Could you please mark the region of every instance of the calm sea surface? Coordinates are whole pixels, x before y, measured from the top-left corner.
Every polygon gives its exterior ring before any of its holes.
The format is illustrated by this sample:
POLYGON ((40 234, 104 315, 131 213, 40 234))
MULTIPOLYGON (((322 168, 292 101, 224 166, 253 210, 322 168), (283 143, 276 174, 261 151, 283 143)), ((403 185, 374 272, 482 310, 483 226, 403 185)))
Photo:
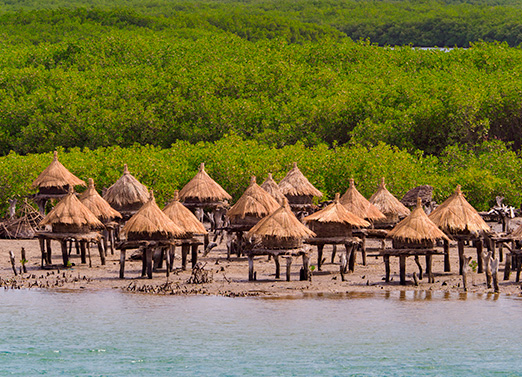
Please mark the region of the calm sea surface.
POLYGON ((150 296, 107 291, 74 293, 38 291, 6 291, 0 290, 0 376, 63 375, 88 376, 324 376, 522 376, 522 299, 514 297, 430 294, 423 292, 413 292, 372 295, 347 295, 340 298, 325 297, 304 299, 255 299, 247 298, 150 296))

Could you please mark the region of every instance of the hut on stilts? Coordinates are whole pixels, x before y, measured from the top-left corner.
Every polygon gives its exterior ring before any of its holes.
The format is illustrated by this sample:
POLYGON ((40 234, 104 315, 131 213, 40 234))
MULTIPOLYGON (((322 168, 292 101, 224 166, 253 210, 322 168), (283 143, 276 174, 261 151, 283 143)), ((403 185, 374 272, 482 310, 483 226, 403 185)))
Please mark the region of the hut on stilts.
POLYGON ((377 191, 370 197, 369 202, 372 204, 384 214, 386 218, 385 220, 376 220, 375 225, 377 227, 392 227, 404 218, 410 215, 411 211, 389 192, 386 186, 384 177, 383 177, 377 191))
POLYGON ((118 244, 116 248, 121 250, 120 259, 120 272, 119 276, 122 280, 124 276, 126 254, 126 250, 131 249, 141 249, 143 253, 142 262, 142 277, 145 276, 152 279, 153 265, 153 255, 156 250, 158 254, 167 256, 167 277, 170 270, 170 255, 169 251, 172 245, 176 245, 176 239, 187 237, 187 233, 172 221, 157 205, 153 194, 151 191, 149 200, 130 218, 122 229, 122 234, 125 239, 118 244))
MULTIPOLYGON (((454 194, 450 196, 447 200, 435 209, 429 216, 430 220, 453 239, 457 240, 459 256, 459 274, 462 274, 464 259, 464 241, 474 242, 477 250, 478 268, 479 273, 483 272, 482 254, 484 233, 490 232, 491 229, 478 213, 469 203, 465 198, 461 190, 460 184, 458 185, 454 194)), ((444 263, 446 273, 451 271, 449 260, 449 240, 445 240, 444 247, 445 258, 444 263)))
MULTIPOLYGON (((185 185, 179 193, 180 201, 188 208, 194 211, 199 221, 203 222, 205 210, 209 212, 209 217, 211 225, 210 230, 216 232, 225 226, 224 221, 226 210, 229 206, 228 201, 233 199, 220 185, 211 178, 205 170, 204 163, 201 163, 198 173, 185 185)), ((204 241, 206 249, 209 242, 208 235, 206 235, 204 241)))
POLYGON ((228 253, 227 257, 230 258, 230 254, 233 250, 237 252, 238 257, 241 255, 243 242, 243 233, 248 231, 262 219, 277 210, 280 206, 274 198, 266 191, 259 186, 256 182, 256 177, 252 175, 250 184, 238 201, 233 205, 227 213, 230 225, 226 230, 230 233, 235 234, 235 242, 232 242, 228 249, 228 253))
MULTIPOLYGON (((340 203, 349 211, 359 217, 369 221, 372 225, 377 222, 386 220, 386 216, 376 207, 367 200, 356 188, 353 179, 350 179, 348 188, 344 195, 340 199, 340 203)), ((384 248, 384 240, 387 234, 387 230, 377 229, 358 229, 354 231, 354 235, 361 238, 362 242, 360 246, 361 253, 362 255, 363 265, 366 265, 366 238, 377 238, 381 240, 384 248)), ((333 252, 332 257, 332 262, 335 255, 333 252)))
POLYGON ((323 209, 304 218, 303 221, 317 236, 305 240, 306 243, 317 246, 318 254, 318 270, 321 270, 323 255, 323 249, 326 244, 337 245, 344 245, 346 253, 341 267, 341 275, 344 279, 344 273, 348 264, 351 271, 354 269, 355 257, 355 249, 362 241, 358 238, 352 236, 352 227, 359 228, 369 227, 370 223, 348 211, 339 201, 339 193, 337 193, 333 202, 323 209))
MULTIPOLYGON (((422 202, 419 197, 417 206, 409 216, 400 222, 388 233, 388 237, 392 239, 393 248, 382 250, 379 255, 382 255, 385 263, 385 281, 390 282, 390 256, 395 256, 399 258, 400 284, 405 286, 406 282, 406 258, 414 255, 416 264, 419 268, 419 279, 422 279, 422 269, 419 260, 419 256, 424 255, 426 258, 426 273, 429 283, 434 283, 434 278, 432 272, 432 256, 441 253, 434 249, 434 245, 437 240, 449 240, 447 236, 428 218, 422 207, 422 202)), ((416 273, 413 278, 416 280, 416 273)))
POLYGON ((89 266, 92 266, 89 243, 93 242, 97 243, 101 260, 101 264, 105 265, 105 256, 103 248, 102 239, 99 230, 103 228, 103 224, 98 219, 76 196, 70 187, 70 192, 58 203, 40 223, 40 227, 51 226, 51 231, 44 231, 36 233, 40 243, 42 259, 42 268, 45 265, 52 265, 52 259, 51 240, 55 240, 61 243, 62 257, 64 266, 69 267, 69 257, 72 246, 68 248, 66 243, 78 242, 81 249, 81 263, 86 263, 86 255, 88 251, 89 262, 89 266))
POLYGON ((129 172, 127 164, 124 164, 124 168, 123 175, 111 186, 107 189, 103 196, 103 197, 110 205, 112 207, 122 215, 122 220, 126 221, 136 213, 143 205, 149 201, 149 193, 147 187, 141 183, 129 172))
POLYGON ((293 162, 293 167, 279 183, 279 189, 286 197, 292 210, 299 217, 303 217, 312 212, 316 208, 313 204, 313 197, 321 197, 324 195, 318 189, 314 187, 299 169, 296 162, 293 162))
POLYGON ((286 280, 290 281, 290 272, 293 256, 302 256, 303 260, 303 266, 301 270, 301 280, 309 280, 309 256, 307 248, 303 246, 303 238, 315 237, 315 233, 302 224, 293 213, 287 201, 285 201, 284 205, 271 214, 259 221, 246 235, 252 242, 250 246, 246 252, 248 256, 249 264, 249 282, 257 279, 254 269, 254 257, 258 255, 270 255, 274 257, 276 268, 276 280, 280 275, 280 271, 279 256, 286 258, 286 280))
POLYGON ((105 254, 110 244, 111 254, 114 254, 115 236, 114 231, 118 224, 115 220, 122 219, 121 214, 113 208, 110 205, 106 200, 102 198, 95 188, 93 179, 89 178, 88 183, 88 187, 86 191, 80 195, 80 201, 103 223, 105 228, 103 232, 103 243, 105 254))
POLYGON ((45 215, 45 208, 48 201, 54 199, 59 200, 68 194, 69 190, 74 188, 76 186, 86 186, 85 182, 74 175, 62 164, 58 160, 58 152, 55 150, 53 160, 50 164, 37 178, 32 185, 33 189, 38 189, 38 193, 33 196, 33 199, 38 206, 41 216, 45 215))
POLYGON ((412 208, 416 207, 417 202, 417 198, 421 198, 422 203, 426 210, 430 213, 436 204, 432 199, 433 190, 434 190, 433 186, 427 185, 422 185, 411 189, 406 193, 400 201, 402 204, 408 208, 412 208))
MULTIPOLYGON (((182 255, 182 270, 186 269, 188 251, 191 250, 191 260, 193 269, 197 262, 198 252, 198 247, 203 244, 194 236, 204 236, 208 234, 203 224, 196 218, 194 214, 179 201, 179 195, 178 191, 175 191, 173 200, 162 210, 186 235, 186 238, 180 239, 182 255)), ((169 249, 170 264, 168 268, 172 271, 176 245, 172 245, 169 249)), ((161 268, 161 261, 158 267, 161 268)))
POLYGON ((259 186, 266 191, 276 200, 279 205, 283 205, 284 204, 285 196, 281 191, 278 185, 273 178, 271 173, 268 173, 267 179, 259 186))

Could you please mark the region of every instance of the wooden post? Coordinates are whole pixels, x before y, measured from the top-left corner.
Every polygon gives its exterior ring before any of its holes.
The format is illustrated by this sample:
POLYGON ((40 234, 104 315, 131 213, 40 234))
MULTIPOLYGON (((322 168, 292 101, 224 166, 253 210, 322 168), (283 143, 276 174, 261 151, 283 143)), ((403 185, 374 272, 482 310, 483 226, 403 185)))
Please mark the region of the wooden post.
POLYGON ((68 256, 66 241, 64 240, 61 241, 62 257, 63 263, 65 267, 68 267, 69 261, 69 254, 68 256))
POLYGON ((120 279, 124 279, 125 263, 126 253, 126 249, 121 249, 120 254, 120 271, 119 275, 120 279))
POLYGON ((444 272, 451 272, 450 256, 450 252, 449 254, 450 247, 449 240, 444 240, 443 248, 444 252, 444 272))
POLYGON ((171 273, 173 270, 173 266, 175 258, 175 250, 176 246, 174 245, 170 245, 169 250, 169 258, 170 260, 169 269, 171 273))
POLYGON ((498 275, 499 261, 496 257, 494 260, 491 260, 491 266, 492 278, 493 282, 494 292, 497 293, 499 292, 498 275))
POLYGON ((318 244, 317 246, 318 256, 317 263, 318 267, 318 271, 320 271, 322 270, 322 266, 323 252, 324 244, 318 244))
POLYGON ((310 279, 309 257, 308 255, 304 253, 302 256, 303 264, 303 271, 304 269, 303 279, 301 279, 305 281, 310 279))
POLYGON ((475 244, 477 252, 477 260, 478 266, 477 271, 478 273, 482 273, 484 272, 482 260, 483 244, 483 242, 481 238, 480 238, 475 241, 475 244))
POLYGON ((145 277, 146 275, 147 264, 146 255, 146 250, 148 247, 141 246, 140 249, 142 252, 142 266, 141 277, 145 277))
POLYGON ((26 256, 26 252, 24 247, 22 247, 21 250, 21 257, 22 269, 23 273, 27 273, 26 262, 27 264, 26 256))
POLYGON ((16 269, 15 263, 15 259, 14 254, 12 251, 9 251, 10 259, 11 266, 13 271, 16 277, 18 274, 18 273, 16 269))
POLYGON ((520 276, 522 268, 522 261, 519 259, 521 259, 519 255, 517 255, 515 256, 517 263, 517 267, 516 282, 518 283, 520 279, 520 276))
POLYGON ((152 262, 153 256, 153 248, 149 246, 145 249, 147 272, 147 277, 150 279, 152 279, 153 267, 153 260, 152 262))
POLYGON ((499 262, 503 262, 503 242, 500 242, 499 247, 499 262))
POLYGON ((43 238, 39 237, 39 242, 41 254, 41 266, 43 269, 44 265, 48 263, 45 247, 45 241, 43 238))
POLYGON ((47 262, 48 264, 52 264, 52 254, 51 239, 46 239, 45 242, 46 240, 47 258, 47 262))
POLYGON ((400 278, 400 284, 402 285, 406 285, 406 255, 401 254, 400 256, 399 254, 399 260, 400 278))
POLYGON ((385 265, 385 282, 390 282, 390 270, 391 272, 390 265, 390 256, 388 255, 384 255, 383 258, 385 265))
POLYGON ((496 245, 496 244, 495 240, 494 240, 490 238, 490 250, 492 254, 491 255, 492 258, 495 258, 496 254, 496 249, 495 251, 496 245))
POLYGON ((171 262, 170 257, 170 246, 169 249, 165 254, 166 264, 166 275, 167 279, 168 279, 170 272, 170 266, 171 262))
POLYGON ((114 255, 115 236, 115 229, 109 229, 110 241, 111 254, 114 255))
POLYGON ((291 256, 287 256, 286 259, 286 281, 290 281, 291 274, 291 270, 292 258, 291 256))
POLYGON ((101 261, 101 265, 106 265, 106 250, 104 246, 104 240, 106 240, 104 237, 102 240, 98 241, 98 249, 100 256, 101 261))
MULTIPOLYGON (((364 233, 362 236, 361 248, 362 258, 362 262, 363 266, 366 266, 367 264, 366 251, 366 236, 364 233)), ((351 271, 353 272, 353 268, 351 271)), ((354 261, 355 263, 355 258, 354 261)))
POLYGON ((484 255, 484 261, 483 261, 485 268, 486 280, 487 288, 491 288, 491 282, 492 278, 491 271, 491 264, 490 264, 492 257, 492 251, 490 251, 482 255, 484 255))
POLYGON ((191 245, 191 260, 192 268, 194 268, 197 263, 198 257, 198 245, 197 243, 191 245))
POLYGON ((274 260, 276 268, 275 274, 275 278, 278 279, 280 278, 280 264, 279 257, 278 255, 274 255, 274 260))
POLYGON ((511 271, 512 253, 507 253, 506 256, 506 258, 504 270, 504 275, 503 279, 506 281, 507 280, 509 280, 511 271))
POLYGON ((204 245, 203 249, 206 250, 209 243, 209 233, 208 233, 204 235, 204 245))
POLYGON ((341 253, 340 258, 340 271, 341 279, 344 283, 345 279, 345 272, 347 267, 348 259, 346 251, 345 253, 341 253))
POLYGON ((332 247, 332 252, 331 261, 332 265, 335 261, 335 257, 337 250, 337 245, 334 244, 332 247))
POLYGON ((86 264, 86 248, 85 241, 80 241, 81 258, 81 262, 82 264, 86 264))
POLYGON ((469 264, 472 258, 473 257, 465 257, 464 255, 463 259, 462 272, 463 285, 464 291, 467 291, 467 276, 469 269, 469 264))
POLYGON ((423 274, 422 267, 420 263, 419 257, 420 256, 416 255, 414 257, 415 262, 419 269, 419 273, 418 277, 421 281, 423 277, 423 274))
POLYGON ((92 268, 92 263, 90 249, 90 242, 88 241, 83 241, 85 242, 88 256, 89 263, 89 267, 92 268))
POLYGON ((435 283, 434 278, 432 270, 432 254, 426 254, 426 274, 428 279, 428 283, 435 283))
POLYGON ((181 248, 182 256, 182 270, 186 270, 187 261, 187 257, 190 246, 189 244, 182 244, 181 248))
POLYGON ((350 248, 350 254, 348 266, 349 270, 349 272, 354 272, 355 264, 356 260, 356 256, 357 246, 353 245, 352 245, 348 247, 350 248))
POLYGON ((253 261, 254 256, 252 254, 248 254, 249 269, 249 273, 248 280, 250 281, 254 281, 254 259, 253 261))
POLYGON ((107 237, 108 239, 108 234, 107 232, 107 236, 103 236, 102 239, 103 249, 104 253, 104 257, 108 256, 107 255, 108 246, 108 242, 107 237))
POLYGON ((465 259, 464 252, 464 241, 460 239, 458 241, 459 265, 459 275, 462 275, 463 271, 464 257, 465 259))

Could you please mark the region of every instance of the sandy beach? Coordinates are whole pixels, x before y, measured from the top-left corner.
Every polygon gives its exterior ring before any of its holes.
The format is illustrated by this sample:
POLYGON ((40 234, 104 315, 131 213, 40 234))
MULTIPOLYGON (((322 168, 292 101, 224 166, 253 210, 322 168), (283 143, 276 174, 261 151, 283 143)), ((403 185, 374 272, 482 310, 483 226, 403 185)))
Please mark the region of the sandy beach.
MULTIPOLYGON (((321 271, 313 270, 311 281, 299 281, 299 270, 302 264, 301 258, 293 258, 291 282, 286 282, 284 266, 281 266, 281 279, 275 279, 275 264, 265 256, 255 257, 256 282, 248 282, 248 261, 246 257, 226 259, 226 248, 224 242, 214 249, 204 258, 200 247, 199 260, 212 275, 212 282, 203 284, 187 284, 191 274, 190 254, 186 272, 181 270, 180 249, 177 248, 173 271, 167 279, 164 267, 153 274, 153 279, 141 278, 141 261, 127 259, 125 279, 119 279, 119 250, 113 255, 108 252, 106 265, 101 265, 97 249, 91 248, 92 267, 80 263, 80 257, 74 250, 71 255, 72 266, 68 268, 59 267, 51 269, 42 269, 40 263, 40 253, 38 240, 0 240, 0 284, 5 288, 40 288, 56 290, 80 290, 121 289, 136 292, 176 294, 196 294, 234 296, 293 296, 356 292, 366 292, 408 290, 424 290, 448 292, 464 292, 462 285, 462 277, 458 275, 458 256, 455 243, 451 243, 451 272, 447 273, 443 272, 443 256, 433 256, 434 283, 428 283, 426 277, 419 281, 419 286, 414 285, 412 274, 419 271, 412 256, 407 259, 407 285, 403 286, 399 284, 399 271, 398 258, 391 258, 391 282, 384 283, 384 265, 382 257, 367 257, 367 265, 362 264, 361 252, 357 254, 357 262, 354 273, 345 274, 345 281, 341 281, 338 259, 332 265, 331 260, 331 247, 325 247, 326 262, 321 271), (10 264, 9 251, 14 251, 17 270, 21 268, 21 247, 26 249, 27 273, 15 275, 10 264)), ((487 288, 485 274, 480 274, 470 269, 468 293, 488 293, 494 291, 487 288)), ((519 283, 515 283, 515 273, 512 273, 509 281, 503 281, 503 262, 499 270, 500 294, 519 294, 521 290, 519 283)), ((53 264, 60 266, 61 260, 59 244, 53 242, 53 264)), ((317 266, 317 251, 313 246, 310 261, 312 266, 317 266)), ((464 252, 476 261, 476 250, 467 247, 464 252)), ((367 247, 378 247, 377 241, 368 240, 367 247)), ((425 268, 424 258, 420 257, 421 265, 425 268)))

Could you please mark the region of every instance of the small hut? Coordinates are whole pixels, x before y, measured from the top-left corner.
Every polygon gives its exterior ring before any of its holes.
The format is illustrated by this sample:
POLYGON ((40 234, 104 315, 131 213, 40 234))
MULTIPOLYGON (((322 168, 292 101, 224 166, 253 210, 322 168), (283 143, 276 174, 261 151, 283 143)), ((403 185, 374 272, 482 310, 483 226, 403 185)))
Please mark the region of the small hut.
POLYGON ((33 183, 31 188, 35 189, 38 188, 38 193, 33 197, 38 206, 41 214, 45 215, 45 205, 49 199, 61 199, 72 189, 76 186, 86 186, 85 182, 74 175, 62 164, 58 161, 58 152, 55 150, 53 160, 50 164, 36 179, 33 183))
POLYGON ((127 164, 124 164, 124 168, 123 175, 111 186, 107 189, 103 197, 108 203, 122 215, 124 220, 128 219, 138 211, 143 205, 149 201, 149 193, 147 187, 141 183, 133 176, 129 172, 127 164))
POLYGON ((415 207, 417 202, 417 198, 421 198, 422 204, 425 206, 430 206, 432 203, 432 195, 434 188, 429 185, 422 185, 414 188, 408 191, 403 197, 400 201, 405 206, 409 208, 415 207))
POLYGON ((325 244, 330 244, 335 245, 340 244, 344 244, 346 248, 346 260, 350 260, 355 247, 360 244, 361 240, 357 238, 352 237, 352 227, 360 228, 361 227, 369 227, 370 223, 348 211, 339 201, 339 193, 337 193, 333 202, 323 209, 315 213, 304 218, 303 221, 317 235, 305 242, 313 245, 317 245, 318 251, 318 269, 321 270, 323 250, 325 244))
POLYGON ((273 255, 276 265, 276 278, 279 278, 279 256, 284 255, 287 259, 287 280, 290 280, 290 267, 293 256, 300 255, 303 257, 303 272, 300 278, 307 279, 308 277, 309 261, 308 252, 302 248, 304 238, 314 237, 315 233, 302 224, 295 216, 290 208, 287 200, 284 205, 271 214, 260 221, 247 233, 247 237, 253 239, 254 243, 252 249, 248 251, 249 265, 249 280, 255 280, 253 265, 253 259, 255 255, 273 255))
POLYGON ((40 244, 42 253, 42 262, 46 259, 47 263, 51 264, 51 256, 50 239, 58 240, 61 243, 63 262, 66 267, 69 261, 66 241, 71 240, 79 241, 82 251, 82 263, 86 263, 86 251, 87 243, 94 242, 98 243, 102 264, 105 264, 105 256, 101 242, 101 236, 98 231, 103 228, 103 225, 98 219, 76 196, 71 189, 71 190, 51 211, 40 223, 40 227, 51 226, 51 232, 39 232, 37 235, 40 240, 40 244), (46 252, 44 245, 44 240, 48 240, 46 252))
MULTIPOLYGON (((478 271, 483 273, 482 258, 482 251, 483 245, 482 236, 484 232, 489 232, 491 229, 474 208, 466 200, 461 190, 461 186, 458 184, 454 194, 450 196, 447 200, 435 209, 429 216, 430 220, 438 226, 438 227, 458 241, 458 245, 460 265, 459 271, 462 275, 462 267, 464 255, 464 241, 474 240, 477 248, 477 257, 479 262, 478 271)), ((449 242, 446 242, 444 247, 446 256, 445 267, 445 271, 449 271, 449 242)))
POLYGON ((389 192, 386 186, 384 176, 378 189, 371 197, 368 201, 372 204, 378 209, 386 216, 386 220, 378 221, 378 223, 384 225, 384 226, 396 224, 399 220, 406 217, 410 215, 411 211, 389 192))
POLYGON ((266 191, 277 201, 279 205, 283 205, 284 203, 285 196, 280 190, 278 185, 273 178, 271 173, 269 173, 267 179, 259 186, 266 191))
POLYGON ((313 205, 313 197, 322 197, 323 195, 319 190, 315 188, 303 174, 297 166, 297 162, 293 162, 293 167, 279 183, 279 188, 288 200, 290 206, 294 212, 301 211, 310 211, 313 205))
POLYGON ((386 220, 386 216, 375 206, 368 201, 356 188, 353 179, 349 179, 349 187, 345 193, 340 199, 340 203, 349 211, 358 216, 371 222, 381 221, 386 220))
POLYGON ((205 170, 204 163, 201 163, 198 173, 185 185, 179 193, 179 198, 186 206, 197 208, 213 208, 217 206, 226 204, 232 197, 216 182, 211 178, 205 170))
MULTIPOLYGON (((126 249, 139 248, 143 249, 143 263, 142 276, 146 275, 152 279, 152 257, 155 249, 159 249, 161 255, 164 255, 165 250, 170 248, 174 243, 174 238, 186 238, 188 234, 172 221, 157 205, 153 193, 151 192, 148 201, 130 218, 122 229, 122 235, 127 238, 117 246, 121 249, 120 262, 120 278, 124 277, 125 254, 126 249)), ((167 262, 167 272, 169 269, 169 259, 167 262)))
POLYGON ((121 214, 113 208, 112 208, 108 202, 99 195, 95 188, 93 179, 89 178, 87 190, 83 193, 81 195, 79 199, 105 226, 105 234, 103 239, 105 252, 107 249, 107 241, 109 238, 112 255, 114 253, 114 228, 118 225, 114 221, 122 218, 121 214))

